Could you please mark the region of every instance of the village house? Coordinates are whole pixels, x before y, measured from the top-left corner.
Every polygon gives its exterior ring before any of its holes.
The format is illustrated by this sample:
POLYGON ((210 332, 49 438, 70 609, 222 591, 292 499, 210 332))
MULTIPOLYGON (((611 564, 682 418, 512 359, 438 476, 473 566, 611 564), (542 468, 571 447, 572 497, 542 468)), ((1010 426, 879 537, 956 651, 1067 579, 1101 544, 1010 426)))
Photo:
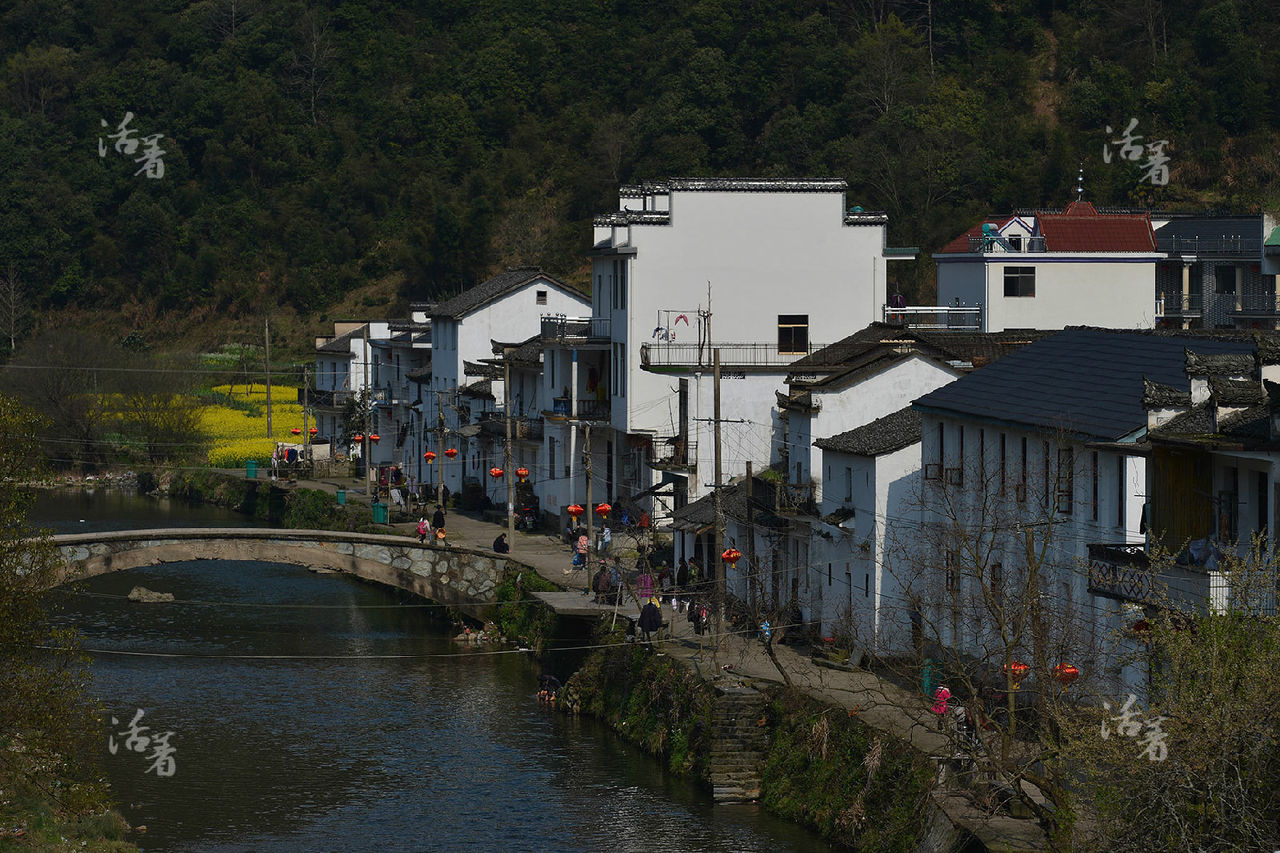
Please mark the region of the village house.
MULTIPOLYGON (((486 490, 487 470, 500 462, 491 450, 482 450, 480 421, 498 409, 503 393, 494 394, 494 368, 482 362, 493 357, 493 340, 518 341, 540 333, 541 315, 577 315, 586 311, 590 300, 582 292, 537 269, 510 269, 434 307, 431 313, 432 335, 431 378, 423 401, 429 448, 437 454, 435 473, 452 492, 460 492, 465 481, 486 490), (457 451, 452 459, 446 455, 448 450, 457 451)), ((546 472, 540 464, 538 478, 546 472)))
POLYGON ((1060 212, 1041 210, 992 217, 977 224, 936 252, 938 302, 941 307, 980 309, 980 328, 985 331, 1022 328, 1060 329, 1075 325, 1092 325, 1113 328, 1152 328, 1156 323, 1156 266, 1164 257, 1157 247, 1150 215, 1143 213, 1104 213, 1077 199, 1060 212))
POLYGON ((847 207, 843 180, 680 179, 621 188, 618 211, 595 218, 592 257, 593 298, 590 317, 544 317, 545 369, 550 388, 559 393, 547 422, 547 454, 570 481, 566 498, 551 494, 545 508, 556 511, 563 500, 585 501, 582 448, 591 441, 593 497, 637 503, 661 517, 704 494, 714 478, 713 416, 714 352, 720 351, 721 426, 732 451, 722 456, 723 477, 742 476, 746 460, 770 458, 776 390, 790 363, 834 339, 840 329, 877 320, 884 311, 887 263, 916 254, 886 246, 887 216, 847 207))
MULTIPOLYGON (((1036 614, 1035 632, 1023 625, 1018 655, 1027 660, 1037 649, 1119 688, 1142 691, 1143 673, 1121 665, 1122 648, 1113 641, 1133 618, 1124 572, 1099 566, 1100 555, 1143 553, 1155 524, 1167 524, 1174 507, 1187 505, 1187 491, 1168 480, 1192 471, 1155 447, 1167 442, 1180 402, 1205 402, 1208 383, 1194 366, 1202 356, 1215 365, 1253 360, 1254 340, 1078 328, 1059 332, 920 398, 914 405, 921 417, 919 512, 891 520, 885 570, 893 574, 901 593, 879 619, 877 640, 882 648, 919 651, 931 645, 960 650, 999 672, 1003 650, 995 637, 1018 612, 1036 614), (1039 594, 1026 591, 1031 577, 1039 594)), ((1238 475, 1234 495, 1263 493, 1257 474, 1238 475)), ((1171 536, 1207 535, 1204 523, 1167 526, 1171 536)), ((1191 598, 1209 591, 1184 582, 1173 592, 1191 598)), ((1235 386, 1221 386, 1231 405, 1243 405, 1235 386)))

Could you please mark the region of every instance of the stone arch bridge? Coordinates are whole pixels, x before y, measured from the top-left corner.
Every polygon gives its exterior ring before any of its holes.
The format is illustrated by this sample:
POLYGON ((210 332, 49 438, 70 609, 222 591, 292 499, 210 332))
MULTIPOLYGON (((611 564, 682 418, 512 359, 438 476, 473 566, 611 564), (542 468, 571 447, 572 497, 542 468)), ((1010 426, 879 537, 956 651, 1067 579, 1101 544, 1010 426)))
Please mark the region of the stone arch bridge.
POLYGON ((102 574, 170 562, 211 559, 277 562, 338 571, 406 591, 452 607, 478 620, 488 619, 496 602, 495 594, 509 561, 492 553, 448 546, 421 545, 411 537, 326 531, 252 528, 184 528, 119 531, 58 535, 51 538, 66 563, 61 584, 102 574))

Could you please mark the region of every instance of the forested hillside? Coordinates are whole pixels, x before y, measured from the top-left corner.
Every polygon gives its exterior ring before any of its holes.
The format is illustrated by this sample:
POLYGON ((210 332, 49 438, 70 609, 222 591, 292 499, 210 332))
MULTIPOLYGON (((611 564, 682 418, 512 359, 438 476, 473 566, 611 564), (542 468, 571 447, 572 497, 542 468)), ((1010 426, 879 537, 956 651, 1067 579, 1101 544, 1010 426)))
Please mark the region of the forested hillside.
MULTIPOLYGON (((1067 202, 1082 164, 1088 198, 1100 204, 1244 210, 1276 202, 1280 169, 1280 18, 1267 0, 486 0, 270 2, 266 0, 10 0, 0 18, 0 271, 36 313, 147 305, 192 317, 258 316, 278 306, 315 316, 345 294, 374 280, 391 286, 401 301, 454 292, 509 264, 537 264, 568 278, 581 274, 591 215, 610 209, 618 183, 673 176, 832 176, 850 181, 849 203, 891 213, 891 243, 933 249, 987 211, 1067 202), (1153 186, 1138 163, 1101 155, 1134 117, 1145 140, 1167 139, 1169 185, 1153 186), (161 133, 163 177, 147 177, 144 137, 161 133), (133 136, 113 136, 129 111, 133 136)), ((14 313, 0 305, 5 347, 14 313)), ((925 262, 913 274, 928 288, 932 272, 925 262)))

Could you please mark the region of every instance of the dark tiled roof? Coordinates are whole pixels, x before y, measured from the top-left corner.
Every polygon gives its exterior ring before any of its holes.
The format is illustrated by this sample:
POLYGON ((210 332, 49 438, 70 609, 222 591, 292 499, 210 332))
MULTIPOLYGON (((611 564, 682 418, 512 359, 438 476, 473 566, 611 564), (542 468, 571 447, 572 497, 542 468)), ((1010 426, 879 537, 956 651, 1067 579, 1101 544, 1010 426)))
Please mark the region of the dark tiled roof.
POLYGON ((530 283, 540 278, 556 288, 579 297, 586 301, 587 297, 579 290, 535 268, 519 268, 505 271, 435 306, 432 312, 432 317, 459 318, 510 291, 530 283))
POLYGON ((1243 407, 1259 405, 1265 402, 1262 385, 1257 381, 1250 379, 1235 379, 1219 377, 1212 377, 1209 381, 1210 389, 1214 399, 1218 405, 1237 407, 1243 407))
POLYGON ((863 456, 876 456, 905 448, 921 441, 921 420, 919 411, 909 406, 898 411, 877 419, 867 424, 831 437, 814 441, 815 446, 821 449, 863 456))
POLYGON ((1072 328, 1048 336, 916 400, 916 407, 977 419, 1007 422, 1045 430, 1060 430, 1094 440, 1116 440, 1146 426, 1146 412, 1143 406, 1144 379, 1181 390, 1190 388, 1184 371, 1186 347, 1209 353, 1252 353, 1253 340, 1231 340, 1082 328, 1072 328))
POLYGON ((1215 353, 1198 353, 1191 350, 1186 350, 1185 371, 1188 376, 1251 376, 1254 372, 1255 360, 1253 354, 1215 353))
POLYGON ((793 374, 815 373, 841 371, 853 368, 876 367, 875 361, 898 358, 910 353, 917 353, 943 361, 980 366, 997 360, 1032 341, 1050 335, 1052 331, 1026 330, 1010 330, 988 333, 972 331, 916 329, 876 322, 838 342, 823 348, 793 363, 788 369, 793 374))
POLYGON ((475 398, 494 399, 491 387, 491 380, 487 379, 483 379, 463 386, 458 390, 461 395, 475 398))
POLYGON ((489 363, 472 362, 464 360, 463 364, 464 370, 464 375, 480 377, 490 379, 500 378, 502 374, 501 368, 489 363))
POLYGON ((491 341, 492 350, 495 356, 495 363, 503 360, 505 351, 505 359, 513 364, 536 365, 541 363, 543 348, 541 335, 539 334, 519 343, 505 343, 497 341, 491 341))
POLYGON ((1153 382, 1143 377, 1143 405, 1149 407, 1160 407, 1191 406, 1191 395, 1189 389, 1182 389, 1153 382))
MULTIPOLYGON (((781 528, 787 525, 786 521, 775 514, 776 490, 772 483, 759 477, 753 477, 752 505, 753 509, 753 523, 772 528, 781 528)), ((673 512, 672 521, 676 529, 697 530, 715 523, 714 495, 709 494, 673 512)), ((745 479, 721 488, 722 509, 727 517, 740 521, 746 521, 747 509, 745 479)))
POLYGON ((405 373, 405 377, 410 381, 418 382, 430 379, 432 375, 432 365, 431 361, 427 361, 427 363, 417 368, 410 370, 405 373))
POLYGON ((1270 443, 1269 428, 1269 407, 1265 404, 1258 404, 1222 418, 1215 427, 1213 415, 1209 406, 1203 405, 1179 415, 1151 431, 1149 438, 1157 443, 1162 439, 1174 439, 1182 441, 1194 441, 1210 444, 1219 444, 1225 442, 1251 446, 1270 443))
POLYGON ((361 336, 356 332, 349 332, 336 337, 322 345, 317 347, 317 352, 321 352, 329 355, 345 355, 349 357, 354 357, 350 347, 350 341, 354 338, 358 338, 361 336))

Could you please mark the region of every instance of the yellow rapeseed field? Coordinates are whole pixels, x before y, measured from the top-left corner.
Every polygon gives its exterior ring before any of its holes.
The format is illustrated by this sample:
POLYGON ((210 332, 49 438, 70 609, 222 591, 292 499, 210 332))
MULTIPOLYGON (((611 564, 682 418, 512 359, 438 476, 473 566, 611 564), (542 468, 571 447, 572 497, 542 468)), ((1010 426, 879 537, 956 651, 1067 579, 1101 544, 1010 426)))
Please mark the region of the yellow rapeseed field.
POLYGON ((203 430, 211 439, 208 461, 212 467, 233 468, 241 466, 248 460, 255 460, 262 464, 268 463, 277 441, 293 442, 298 439, 290 433, 291 428, 303 426, 302 406, 297 402, 297 388, 272 385, 272 417, 273 437, 267 438, 266 385, 257 384, 248 387, 223 385, 213 388, 216 393, 230 396, 237 401, 251 403, 259 409, 256 416, 240 409, 208 403, 202 410, 201 423, 203 430))

